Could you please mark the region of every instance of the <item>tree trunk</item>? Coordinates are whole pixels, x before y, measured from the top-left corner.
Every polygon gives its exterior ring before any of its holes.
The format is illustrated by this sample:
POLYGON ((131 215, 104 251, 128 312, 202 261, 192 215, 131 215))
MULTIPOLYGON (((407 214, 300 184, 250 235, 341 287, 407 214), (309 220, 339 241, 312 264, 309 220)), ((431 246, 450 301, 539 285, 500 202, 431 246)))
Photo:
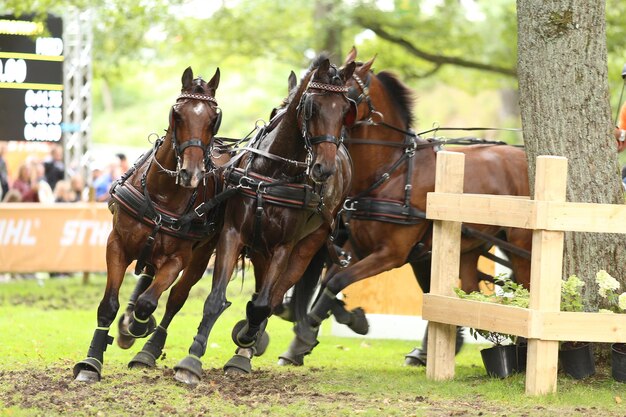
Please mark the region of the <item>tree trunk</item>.
MULTIPOLYGON (((536 157, 540 155, 560 155, 568 158, 567 201, 622 204, 624 199, 620 181, 619 166, 609 104, 605 26, 605 4, 601 1, 575 0, 518 0, 518 67, 521 113, 532 188, 536 157)), ((622 235, 578 233, 567 233, 565 243, 564 276, 575 274, 586 281, 584 292, 586 310, 595 310, 599 302, 594 276, 598 270, 605 269, 622 283, 623 290, 626 279, 626 237, 622 235)))
POLYGON ((329 53, 332 62, 338 65, 342 63, 343 57, 341 49, 341 38, 343 27, 337 16, 337 6, 333 0, 316 0, 314 14, 315 39, 315 43, 317 47, 317 52, 325 51, 329 53))

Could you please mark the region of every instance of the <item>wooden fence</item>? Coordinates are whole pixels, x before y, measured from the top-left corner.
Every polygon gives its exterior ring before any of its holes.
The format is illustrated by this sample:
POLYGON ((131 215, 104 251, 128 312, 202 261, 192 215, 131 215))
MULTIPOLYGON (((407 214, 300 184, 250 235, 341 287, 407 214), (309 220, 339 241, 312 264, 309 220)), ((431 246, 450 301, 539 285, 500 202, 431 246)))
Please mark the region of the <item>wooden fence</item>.
POLYGON ((564 157, 540 156, 537 161, 534 199, 506 196, 463 194, 464 154, 441 151, 438 155, 435 193, 428 194, 427 217, 434 220, 432 277, 431 292, 424 295, 423 317, 431 322, 428 349, 427 377, 438 381, 454 378, 455 326, 464 326, 520 336, 528 338, 528 350, 526 374, 526 394, 539 395, 556 391, 559 341, 626 342, 626 314, 560 312, 560 292, 562 273, 564 231, 607 233, 626 233, 626 205, 618 205, 565 202, 567 161, 564 157), (515 227, 533 230, 530 302, 529 309, 460 299, 453 292, 459 277, 461 222, 515 227))

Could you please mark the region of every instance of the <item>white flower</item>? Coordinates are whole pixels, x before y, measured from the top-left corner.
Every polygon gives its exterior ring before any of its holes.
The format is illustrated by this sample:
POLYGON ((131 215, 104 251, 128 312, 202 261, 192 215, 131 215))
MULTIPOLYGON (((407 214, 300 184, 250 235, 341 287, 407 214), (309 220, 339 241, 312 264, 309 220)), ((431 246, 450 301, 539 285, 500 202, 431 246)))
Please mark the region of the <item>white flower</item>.
POLYGON ((618 296, 618 305, 621 310, 626 310, 626 292, 623 293, 618 296))
POLYGON ((596 282, 599 286, 599 290, 598 292, 601 297, 606 298, 607 296, 607 291, 614 291, 619 289, 620 285, 618 281, 610 275, 604 270, 600 270, 596 275, 596 282))

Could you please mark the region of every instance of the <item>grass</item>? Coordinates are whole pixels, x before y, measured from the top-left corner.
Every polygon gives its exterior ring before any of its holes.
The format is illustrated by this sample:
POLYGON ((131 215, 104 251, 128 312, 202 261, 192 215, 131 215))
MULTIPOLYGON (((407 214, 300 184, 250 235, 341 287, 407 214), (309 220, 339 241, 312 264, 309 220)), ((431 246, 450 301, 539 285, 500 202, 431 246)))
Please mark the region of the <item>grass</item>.
MULTIPOLYGON (((159 361, 157 370, 135 371, 126 369, 127 362, 142 345, 142 340, 127 352, 111 345, 106 353, 103 379, 99 384, 87 385, 73 382, 71 372, 72 365, 85 356, 95 324, 96 308, 103 290, 105 278, 93 275, 88 285, 83 285, 79 278, 43 280, 41 286, 36 280, 19 280, 0 284, 0 416, 63 415, 295 415, 366 415, 414 415, 419 416, 482 415, 531 416, 548 415, 626 415, 626 407, 620 401, 626 398, 626 385, 611 380, 610 369, 599 367, 596 375, 583 381, 576 381, 559 374, 558 394, 535 398, 524 396, 524 375, 515 375, 503 381, 486 377, 478 351, 485 346, 467 343, 456 359, 456 376, 453 381, 435 382, 427 379, 423 368, 402 367, 403 355, 417 344, 412 341, 372 340, 329 336, 329 326, 323 327, 319 345, 302 368, 282 368, 275 365, 277 356, 284 351, 292 337, 291 324, 273 317, 268 326, 271 342, 266 354, 253 360, 254 374, 234 379, 223 376, 221 368, 235 351, 229 332, 241 317, 252 290, 249 274, 243 287, 239 279, 231 283, 227 297, 234 303, 222 316, 213 330, 203 362, 205 374, 202 382, 192 390, 173 381, 173 366, 184 357, 195 332, 210 280, 206 279, 200 282, 170 328, 165 357, 159 361)), ((122 289, 121 300, 127 300, 135 280, 129 275, 122 289)), ((163 301, 157 311, 157 318, 162 313, 163 301)))

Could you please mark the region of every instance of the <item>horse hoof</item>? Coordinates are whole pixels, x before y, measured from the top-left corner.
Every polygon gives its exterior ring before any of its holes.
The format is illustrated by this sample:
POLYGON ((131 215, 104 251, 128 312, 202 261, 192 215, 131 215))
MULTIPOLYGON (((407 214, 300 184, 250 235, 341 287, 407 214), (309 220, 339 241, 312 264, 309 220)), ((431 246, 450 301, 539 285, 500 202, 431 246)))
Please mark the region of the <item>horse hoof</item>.
POLYGON ((253 339, 251 342, 246 343, 240 341, 240 337, 247 331, 248 321, 244 319, 236 323, 231 333, 231 337, 233 341, 238 347, 245 348, 249 348, 253 346, 255 342, 253 339))
POLYGON ((270 341, 269 334, 265 331, 263 331, 260 336, 259 336, 255 345, 255 351, 254 356, 262 356, 265 352, 268 346, 270 341))
POLYGON ((349 325, 348 325, 351 330, 358 334, 362 335, 366 335, 369 330, 369 324, 366 317, 363 308, 357 307, 351 311, 351 321, 349 325))
POLYGON ((135 343, 135 338, 131 336, 128 332, 129 318, 126 313, 121 316, 118 322, 118 332, 117 343, 120 348, 125 349, 129 349, 135 343))
POLYGON ((280 366, 303 366, 304 364, 304 356, 289 356, 287 353, 280 356, 279 355, 279 359, 277 363, 280 366))
POLYGON ((87 357, 86 359, 76 364, 73 368, 73 373, 75 380, 83 382, 96 382, 101 380, 102 363, 96 359, 91 357, 87 357))
POLYGON ((180 382, 184 383, 188 385, 194 385, 198 384, 201 379, 202 375, 202 364, 199 358, 189 355, 182 360, 174 367, 175 373, 175 379, 180 382))
POLYGON ((426 366, 426 358, 419 348, 414 348, 410 353, 405 356, 405 366, 426 366))
POLYGON ((252 372, 251 362, 249 358, 243 355, 235 354, 224 366, 224 370, 225 374, 248 374, 252 372))
POLYGON ((136 369, 155 368, 156 366, 156 359, 149 352, 141 351, 136 354, 134 358, 129 362, 128 367, 132 369, 136 369))
POLYGON ((193 373, 184 369, 180 369, 176 371, 174 376, 175 380, 190 386, 195 386, 200 382, 200 378, 193 373))
POLYGON ((75 378, 75 381, 80 382, 92 383, 101 381, 100 380, 100 376, 97 372, 84 369, 84 370, 79 371, 75 378))

